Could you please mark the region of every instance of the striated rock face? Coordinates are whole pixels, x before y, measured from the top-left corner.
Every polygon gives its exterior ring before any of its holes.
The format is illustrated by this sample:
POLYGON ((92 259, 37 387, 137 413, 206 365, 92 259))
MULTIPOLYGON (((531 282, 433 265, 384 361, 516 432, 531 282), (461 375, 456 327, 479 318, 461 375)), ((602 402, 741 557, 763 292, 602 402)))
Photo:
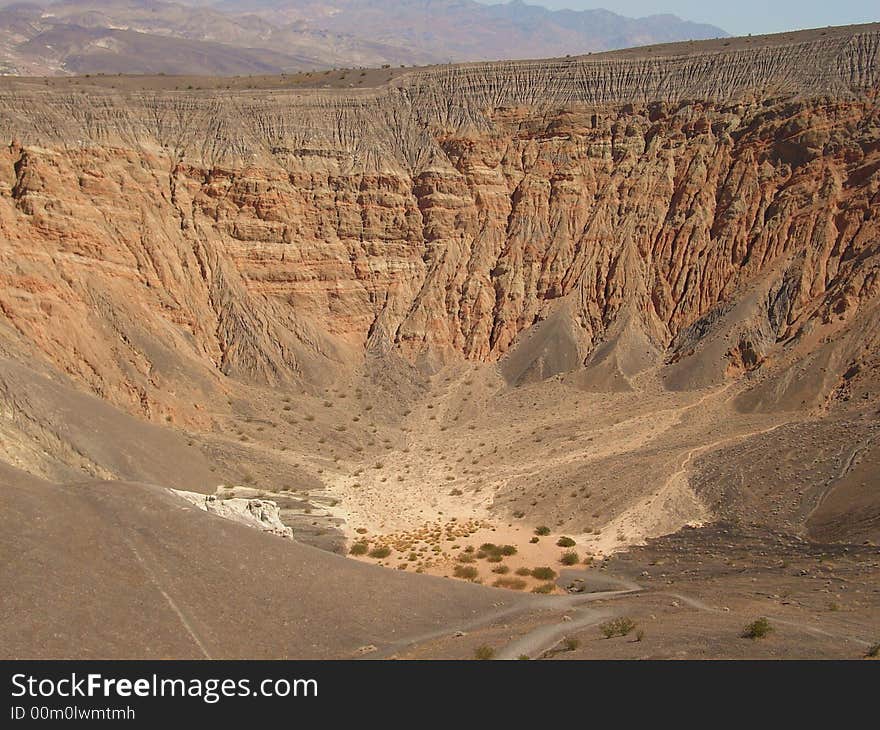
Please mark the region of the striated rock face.
POLYGON ((8 82, 0 92, 0 118, 9 138, 0 159, 0 347, 7 358, 24 353, 70 375, 99 396, 153 419, 175 416, 198 424, 204 395, 224 391, 223 375, 260 382, 320 383, 357 363, 365 352, 396 353, 428 365, 461 358, 503 364, 513 384, 592 363, 624 378, 664 358, 675 364, 668 384, 684 388, 751 370, 813 322, 852 322, 872 314, 877 301, 880 171, 880 30, 868 26, 809 39, 769 40, 760 47, 668 56, 471 65, 414 73, 385 89, 355 93, 261 92, 226 96, 182 93, 44 92, 32 84, 8 82), (722 362, 690 372, 688 356, 714 346, 722 362))

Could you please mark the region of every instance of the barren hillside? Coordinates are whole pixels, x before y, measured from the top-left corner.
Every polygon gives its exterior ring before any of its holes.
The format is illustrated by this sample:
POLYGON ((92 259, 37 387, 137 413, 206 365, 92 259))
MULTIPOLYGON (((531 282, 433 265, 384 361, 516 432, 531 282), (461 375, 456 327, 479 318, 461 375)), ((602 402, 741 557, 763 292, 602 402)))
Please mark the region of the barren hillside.
POLYGON ((302 1, 291 3, 209 0, 30 0, 26 2, 0 1, 0 75, 141 74, 197 74, 219 77, 305 72, 341 67, 393 66, 516 57, 523 58, 593 52, 644 44, 726 36, 718 27, 685 21, 669 14, 630 19, 605 10, 555 11, 519 2, 488 5, 470 0, 391 0, 338 0, 334 3, 302 1))
MULTIPOLYGON (((880 495, 877 479, 880 269, 880 27, 872 25, 657 47, 555 60, 471 64, 365 76, 372 86, 358 90, 320 89, 310 79, 261 78, 254 89, 202 80, 146 79, 0 79, 0 126, 7 135, 0 161, 0 460, 34 476, 60 501, 67 483, 102 481, 75 499, 112 490, 113 500, 146 501, 157 514, 170 501, 129 482, 275 501, 296 539, 400 570, 454 576, 517 589, 563 592, 526 569, 560 564, 562 547, 574 548, 576 564, 602 564, 638 580, 626 561, 666 561, 671 582, 683 553, 726 565, 753 543, 793 564, 845 547, 861 596, 852 602, 853 624, 835 630, 864 644, 876 615, 880 495)), ((464 651, 441 643, 412 651, 451 656, 464 651)), ((746 612, 755 599, 734 584, 746 612)), ((354 646, 306 652, 342 656, 354 646)), ((460 594, 478 610, 484 593, 460 594)), ((761 578, 781 580, 771 560, 761 578)))

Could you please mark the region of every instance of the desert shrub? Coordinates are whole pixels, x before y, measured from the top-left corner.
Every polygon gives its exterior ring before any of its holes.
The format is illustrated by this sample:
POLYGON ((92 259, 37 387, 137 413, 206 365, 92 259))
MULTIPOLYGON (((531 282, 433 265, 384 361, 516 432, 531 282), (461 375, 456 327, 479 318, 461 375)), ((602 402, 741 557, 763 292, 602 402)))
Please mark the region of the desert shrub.
POLYGON ((767 636, 773 629, 769 621, 766 617, 759 617, 759 618, 747 625, 744 629, 742 635, 743 638, 757 639, 767 636))
POLYGON ((493 568, 492 567, 492 572, 496 574, 504 575, 510 572, 510 568, 505 565, 499 565, 493 568))
POLYGON ((493 543, 483 543, 477 553, 477 557, 481 559, 485 559, 489 562, 494 563, 501 562, 505 556, 510 556, 517 553, 516 547, 512 545, 497 545, 493 543))
POLYGON ((463 563, 471 563, 475 562, 475 558, 472 554, 465 552, 457 555, 457 561, 463 563))
POLYGON ((546 526, 538 526, 534 531, 536 536, 545 536, 550 534, 550 528, 546 526))
POLYGON ((531 576, 537 579, 546 581, 553 580, 557 577, 556 571, 549 567, 537 567, 531 570, 531 576))
POLYGON ((560 558, 560 562, 564 565, 569 566, 577 564, 580 560, 578 553, 575 551, 567 551, 562 554, 560 558))
POLYGON ((367 553, 369 549, 367 542, 356 542, 350 547, 349 553, 353 555, 363 555, 367 553))
POLYGON ((876 643, 869 647, 865 654, 866 658, 876 658, 880 657, 880 643, 876 643))
POLYGON ((576 544, 575 540, 566 536, 564 536, 559 538, 557 542, 557 546, 565 548, 572 547, 576 544))
POLYGON ((526 582, 520 578, 510 577, 500 577, 494 581, 493 585, 496 587, 506 588, 516 590, 521 590, 525 588, 526 582))
POLYGON ((493 658, 495 653, 494 649, 487 645, 482 645, 477 647, 475 651, 475 658, 478 660, 489 660, 493 658))
POLYGON ((552 582, 547 582, 533 588, 532 591, 533 593, 542 594, 548 594, 552 592, 555 588, 555 584, 552 582))
POLYGON ((523 576, 527 576, 531 575, 531 571, 530 569, 523 566, 524 567, 517 568, 515 572, 516 575, 523 576))
POLYGON ((571 637, 566 637, 563 641, 563 647, 565 651, 575 651, 580 646, 580 642, 577 638, 571 637))
POLYGON ((618 617, 600 625, 600 630, 606 639, 609 639, 618 636, 622 637, 628 635, 636 626, 635 622, 630 617, 618 617))
POLYGON ((518 510, 513 512, 513 514, 514 518, 519 519, 523 518, 525 515, 524 511, 518 510))
POLYGON ((478 574, 477 567, 466 565, 456 565, 453 571, 453 575, 458 578, 474 581, 478 574))
POLYGON ((379 559, 388 557, 391 552, 391 548, 386 546, 379 546, 369 551, 368 556, 374 558, 379 559))
POLYGON ((536 535, 535 537, 531 537, 529 541, 531 544, 535 544, 539 542, 539 539, 536 535))
POLYGON ((644 629, 639 628, 636 632, 636 642, 640 642, 644 639, 645 633, 644 629))

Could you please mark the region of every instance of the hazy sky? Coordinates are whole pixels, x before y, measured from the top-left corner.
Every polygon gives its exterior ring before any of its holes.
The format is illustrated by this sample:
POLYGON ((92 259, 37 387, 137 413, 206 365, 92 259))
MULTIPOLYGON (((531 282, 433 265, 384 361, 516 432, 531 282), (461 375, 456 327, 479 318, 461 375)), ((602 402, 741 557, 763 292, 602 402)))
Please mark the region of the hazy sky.
MULTIPOLYGON (((660 13, 672 13, 688 20, 711 23, 720 27, 735 35, 766 33, 795 29, 880 21, 880 0, 727 0, 720 2, 701 0, 524 0, 529 4, 537 4, 555 8, 587 9, 601 7, 631 18, 660 13)), ((501 0, 483 0, 489 4, 501 0)))

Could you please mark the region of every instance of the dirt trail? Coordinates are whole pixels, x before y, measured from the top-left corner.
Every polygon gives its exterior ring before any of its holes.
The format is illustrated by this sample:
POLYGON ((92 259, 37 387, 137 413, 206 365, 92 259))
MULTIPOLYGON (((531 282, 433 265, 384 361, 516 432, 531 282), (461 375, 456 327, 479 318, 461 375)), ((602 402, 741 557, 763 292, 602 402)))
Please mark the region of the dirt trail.
MULTIPOLYGON (((592 549, 599 553, 608 554, 634 544, 642 544, 648 538, 670 533, 686 525, 696 526, 704 523, 712 517, 709 510, 692 489, 688 475, 692 462, 697 456, 715 449, 724 444, 768 433, 792 422, 786 421, 768 427, 752 429, 727 435, 708 443, 696 445, 685 451, 679 466, 656 491, 645 495, 642 499, 607 524, 599 538, 583 535, 579 538, 587 542, 592 549)), ((677 424, 683 426, 685 414, 696 409, 711 399, 719 399, 736 384, 731 382, 721 388, 707 393, 692 403, 666 411, 678 414, 677 424)))
MULTIPOLYGON (((527 657, 531 659, 539 658, 555 648, 563 639, 581 630, 592 627, 621 615, 624 611, 610 606, 592 607, 586 604, 623 598, 639 593, 652 596, 668 596, 696 610, 716 614, 729 614, 725 610, 711 606, 696 598, 677 592, 648 590, 629 580, 604 576, 610 581, 618 583, 623 589, 560 597, 554 605, 547 604, 548 609, 574 607, 578 608, 565 614, 566 618, 555 620, 537 627, 509 643, 496 653, 495 659, 512 660, 527 657)), ((794 628, 815 636, 831 638, 853 643, 861 647, 870 647, 872 642, 860 638, 827 631, 815 625, 767 614, 767 618, 773 623, 794 628)))
POLYGON ((601 576, 608 583, 619 586, 619 590, 610 590, 556 597, 547 600, 547 609, 576 609, 565 614, 565 618, 538 627, 508 644, 495 655, 497 659, 508 660, 517 659, 526 656, 532 659, 540 656, 555 646, 563 638, 574 631, 589 627, 614 617, 618 613, 609 607, 592 608, 585 605, 594 602, 619 598, 643 591, 643 587, 627 579, 608 576, 601 576))
POLYGON ((565 611, 571 620, 558 619, 540 626, 506 646, 495 656, 499 659, 515 659, 524 654, 538 656, 554 646, 565 634, 575 628, 583 628, 611 616, 614 612, 604 608, 600 609, 579 608, 587 604, 621 597, 645 590, 638 584, 625 578, 600 575, 587 571, 570 571, 589 575, 592 582, 601 581, 616 589, 587 593, 544 596, 518 594, 513 592, 498 590, 499 597, 510 597, 510 603, 500 599, 495 609, 469 620, 457 622, 419 635, 406 637, 375 652, 370 652, 365 658, 380 659, 393 657, 405 651, 439 638, 452 636, 459 632, 477 631, 501 620, 532 613, 539 615, 543 613, 565 611))
POLYGON ((805 524, 817 513, 833 490, 836 483, 844 478, 852 468, 858 455, 863 452, 867 451, 876 436, 872 434, 862 441, 857 443, 852 447, 848 456, 844 461, 837 473, 836 477, 830 479, 825 483, 825 488, 819 495, 816 502, 806 515, 805 524))
POLYGON ((157 590, 163 597, 167 603, 179 620, 186 632, 191 638, 205 658, 210 660, 212 657, 187 618, 179 606, 165 590, 155 572, 137 549, 130 538, 124 537, 125 542, 144 571, 148 580, 157 590))
MULTIPOLYGON (((838 639, 848 642, 852 642, 864 647, 872 646, 872 642, 850 636, 830 632, 808 623, 787 619, 768 613, 765 617, 772 622, 798 629, 810 634, 838 639)), ((693 608, 701 611, 719 614, 726 613, 726 611, 708 605, 698 599, 676 592, 661 591, 652 593, 652 595, 664 595, 672 597, 693 608)))

